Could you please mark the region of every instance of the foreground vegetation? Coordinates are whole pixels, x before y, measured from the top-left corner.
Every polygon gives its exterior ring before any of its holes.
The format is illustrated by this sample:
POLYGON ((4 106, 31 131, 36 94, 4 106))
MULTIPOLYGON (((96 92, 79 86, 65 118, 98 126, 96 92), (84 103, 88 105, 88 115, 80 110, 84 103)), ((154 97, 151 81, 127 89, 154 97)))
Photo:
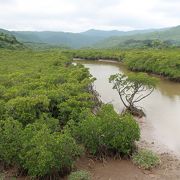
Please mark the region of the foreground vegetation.
POLYGON ((138 150, 140 151, 138 152, 134 154, 133 153, 132 159, 134 163, 135 164, 139 166, 141 168, 146 169, 148 170, 153 168, 154 167, 155 167, 160 164, 160 158, 153 152, 149 150, 143 149, 142 150, 138 150))
POLYGON ((72 122, 69 122, 69 129, 71 132, 72 136, 76 138, 78 142, 83 144, 90 153, 91 154, 102 158, 108 155, 112 156, 118 154, 123 155, 127 155, 131 154, 134 148, 134 142, 139 140, 140 136, 140 132, 139 127, 135 120, 131 116, 126 114, 121 116, 116 113, 112 105, 103 105, 97 114, 95 115, 89 112, 83 113, 82 118, 84 119, 77 125, 72 122))
POLYGON ((18 169, 19 174, 24 174, 33 177, 49 177, 53 178, 65 175, 70 172, 77 158, 83 153, 84 149, 91 154, 98 157, 117 154, 120 155, 130 155, 133 151, 135 141, 140 137, 139 127, 131 115, 118 115, 110 105, 105 105, 99 106, 99 103, 93 93, 91 85, 94 80, 89 73, 88 70, 81 65, 73 65, 71 59, 63 53, 56 51, 39 52, 27 51, 15 51, 1 50, 0 53, 0 159, 1 165, 5 168, 12 166, 18 169), (94 114, 94 107, 99 110, 94 114))
POLYGON ((68 180, 91 180, 91 176, 89 172, 85 171, 81 171, 83 170, 80 171, 72 172, 68 178, 68 180))
POLYGON ((106 60, 108 59, 117 61, 124 62, 130 70, 135 71, 140 71, 157 74, 168 78, 175 81, 180 81, 180 49, 144 49, 140 50, 89 50, 83 50, 69 51, 69 53, 71 53, 73 57, 78 58, 93 60, 105 59, 106 60))

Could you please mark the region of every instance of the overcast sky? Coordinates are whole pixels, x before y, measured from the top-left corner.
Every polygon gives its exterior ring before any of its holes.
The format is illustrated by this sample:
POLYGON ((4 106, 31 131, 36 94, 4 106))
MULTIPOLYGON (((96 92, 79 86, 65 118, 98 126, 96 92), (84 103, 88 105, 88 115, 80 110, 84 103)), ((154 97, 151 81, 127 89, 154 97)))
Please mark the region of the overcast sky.
POLYGON ((0 28, 11 30, 35 30, 40 31, 45 30, 60 31, 79 32, 84 31, 88 29, 98 29, 111 30, 115 29, 120 30, 149 29, 147 28, 159 28, 180 25, 180 0, 0 0, 0 28))

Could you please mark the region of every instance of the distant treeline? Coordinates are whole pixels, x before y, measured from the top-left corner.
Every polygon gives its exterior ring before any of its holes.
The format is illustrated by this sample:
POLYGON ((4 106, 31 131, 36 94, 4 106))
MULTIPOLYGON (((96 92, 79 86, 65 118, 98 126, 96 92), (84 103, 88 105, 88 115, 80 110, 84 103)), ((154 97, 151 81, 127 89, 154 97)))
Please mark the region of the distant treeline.
POLYGON ((125 56, 125 51, 109 50, 98 50, 88 49, 86 50, 67 50, 63 51, 63 53, 71 55, 74 58, 79 58, 89 60, 98 60, 102 59, 109 60, 124 61, 123 60, 125 56))
POLYGON ((141 49, 131 50, 91 50, 93 49, 87 50, 79 50, 65 51, 65 52, 70 54, 75 58, 79 58, 91 60, 107 59, 112 60, 124 62, 130 70, 147 72, 157 74, 168 78, 175 81, 180 81, 180 49, 178 48, 167 48, 163 49, 147 49, 139 50, 141 49))
POLYGON ((121 43, 114 47, 114 48, 121 49, 119 48, 124 49, 148 49, 146 48, 160 49, 173 47, 177 47, 178 46, 177 42, 176 42, 172 40, 167 40, 163 41, 158 39, 153 40, 149 39, 145 40, 140 40, 130 39, 126 41, 122 43, 121 43))

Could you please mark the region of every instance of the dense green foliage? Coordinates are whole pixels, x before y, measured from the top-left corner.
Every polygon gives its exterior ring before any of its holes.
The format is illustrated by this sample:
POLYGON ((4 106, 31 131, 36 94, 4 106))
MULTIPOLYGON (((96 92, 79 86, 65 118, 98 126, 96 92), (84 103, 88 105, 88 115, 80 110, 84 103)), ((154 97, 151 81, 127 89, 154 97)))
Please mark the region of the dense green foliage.
POLYGON ((116 47, 114 48, 121 49, 119 48, 124 49, 134 49, 132 48, 137 49, 158 49, 169 48, 175 46, 174 43, 174 41, 166 40, 168 41, 162 41, 157 39, 153 40, 138 40, 130 39, 126 41, 125 41, 121 44, 120 44, 116 47))
POLYGON ((21 123, 15 120, 5 120, 0 120, 0 160, 1 160, 8 165, 12 165, 14 164, 22 167, 27 171, 30 176, 39 176, 50 175, 54 173, 58 173, 62 174, 71 170, 74 160, 80 155, 82 151, 80 147, 76 143, 74 139, 68 134, 57 132, 53 132, 46 124, 42 122, 38 122, 27 125, 23 130, 21 123))
POLYGON ((0 61, 1 65, 0 70, 0 81, 1 103, 5 103, 5 110, 1 109, 4 113, 0 116, 8 116, 19 121, 24 125, 34 122, 41 117, 44 113, 59 120, 60 124, 65 124, 73 114, 75 117, 75 113, 79 113, 82 108, 90 108, 94 105, 91 100, 91 96, 88 91, 88 85, 92 82, 88 70, 81 66, 67 65, 70 63, 69 59, 57 52, 35 52, 26 51, 18 52, 2 51, 0 55, 0 61))
POLYGON ((58 44, 60 45, 52 45, 47 43, 37 42, 23 42, 24 45, 28 48, 35 51, 50 50, 50 49, 53 50, 59 50, 70 49, 70 48, 64 45, 58 44))
POLYGON ((68 178, 68 180, 91 180, 91 177, 89 172, 82 170, 80 171, 72 172, 68 178))
POLYGON ((71 119, 78 121, 78 116, 84 108, 91 109, 94 105, 92 100, 92 96, 89 92, 89 84, 93 81, 87 69, 82 66, 75 66, 71 64, 71 60, 57 51, 45 52, 19 51, 10 51, 4 50, 0 52, 0 108, 0 160, 4 162, 7 165, 11 165, 15 164, 20 167, 26 170, 30 176, 42 176, 68 172, 71 168, 75 159, 80 155, 82 151, 71 136, 69 134, 62 132, 63 126, 71 119))
POLYGON ((133 116, 127 115, 121 116, 116 113, 111 105, 104 105, 96 115, 86 113, 86 118, 81 122, 79 124, 76 128, 72 128, 71 126, 73 136, 77 138, 79 142, 83 143, 89 152, 94 155, 103 156, 108 154, 112 154, 116 153, 126 155, 130 154, 132 152, 134 145, 135 140, 139 140, 140 134, 139 126, 138 125, 132 117, 133 116))
MULTIPOLYGON (((130 39, 120 42, 118 45, 114 46, 113 45, 113 40, 112 42, 112 46, 108 47, 108 42, 104 44, 105 47, 103 48, 108 49, 119 49, 123 50, 134 49, 158 49, 171 48, 179 46, 180 42, 178 45, 175 41, 167 40, 163 41, 158 39, 158 38, 156 39, 150 39, 140 40, 130 39), (107 47, 105 46, 106 44, 107 46, 107 47)), ((99 48, 101 47, 96 46, 99 48)), ((112 41, 110 40, 109 40, 110 42, 112 41)))
POLYGON ((97 50, 89 49, 87 50, 74 50, 64 51, 64 53, 65 53, 69 52, 74 58, 78 58, 90 60, 98 60, 102 59, 109 60, 114 60, 121 61, 123 60, 125 55, 123 51, 111 50, 97 50))
POLYGON ((160 160, 158 156, 159 155, 157 155, 151 151, 149 150, 144 149, 142 150, 141 150, 133 155, 132 158, 134 163, 140 167, 144 169, 150 169, 154 167, 155 167, 160 164, 160 160))
POLYGON ((173 80, 180 81, 180 53, 179 49, 170 50, 166 49, 167 50, 163 50, 145 51, 133 51, 129 53, 127 53, 125 63, 127 64, 128 68, 134 71, 143 71, 157 74, 168 77, 169 78, 173 80))
POLYGON ((93 60, 105 59, 106 61, 107 59, 124 62, 130 70, 137 71, 147 72, 156 74, 167 77, 168 78, 172 80, 179 81, 180 81, 180 48, 170 49, 166 48, 168 49, 159 49, 157 50, 153 49, 147 50, 149 49, 143 50, 83 50, 69 51, 69 52, 73 57, 78 58, 93 60))
POLYGON ((18 42, 14 36, 12 35, 7 34, 2 32, 0 32, 0 49, 4 48, 5 49, 13 49, 11 50, 16 49, 23 49, 24 47, 22 43, 18 42))
MULTIPOLYGON (((0 144, 0 162, 7 166, 14 165, 25 172, 32 177, 50 177, 61 176, 69 172, 73 166, 74 162, 82 152, 81 146, 84 146, 89 153, 98 156, 115 155, 130 155, 133 151, 135 141, 139 140, 140 136, 140 130, 138 125, 131 115, 127 114, 123 115, 118 115, 111 105, 105 105, 98 107, 91 92, 92 88, 91 84, 94 80, 89 73, 88 70, 81 65, 73 65, 71 57, 96 60, 107 59, 125 63, 132 71, 143 71, 157 74, 165 76, 173 80, 180 81, 180 60, 179 49, 166 49, 172 42, 178 45, 179 33, 179 27, 153 33, 149 33, 154 37, 150 38, 148 34, 144 35, 144 32, 136 38, 128 37, 121 37, 123 43, 122 45, 119 38, 113 38, 112 45, 116 48, 109 50, 69 50, 36 52, 28 50, 25 51, 23 45, 17 41, 13 34, 20 40, 25 42, 36 49, 42 43, 46 47, 41 47, 42 49, 55 48, 60 45, 70 45, 71 47, 78 48, 84 46, 89 46, 105 38, 110 34, 117 33, 120 37, 123 32, 105 32, 101 35, 92 35, 98 33, 93 31, 79 34, 48 32, 9 32, 3 31, 0 35, 0 144), (126 44, 129 48, 144 48, 141 50, 117 50, 126 44), (2 48, 9 49, 21 49, 21 51, 2 50, 2 48), (156 36, 162 36, 159 40, 156 36), (165 36, 171 38, 166 40, 165 36), (171 36, 166 36, 169 32, 171 36), (171 29, 174 33, 170 33, 171 29)), ((159 164, 159 159, 155 155, 148 151, 142 151, 137 154, 133 155, 133 161, 140 166, 147 169, 159 164)), ((132 82, 137 82, 149 86, 152 82, 145 79, 143 74, 140 79, 131 75, 128 80, 132 82)), ((89 174, 82 172, 72 173, 70 177, 74 178, 89 179, 89 174)))
POLYGON ((58 132, 51 133, 51 132, 45 124, 39 123, 35 123, 33 124, 29 124, 24 130, 22 134, 22 146, 21 151, 19 156, 20 156, 21 163, 24 168, 28 170, 28 174, 32 176, 39 176, 50 175, 54 173, 58 173, 58 172, 62 174, 65 172, 69 172, 75 159, 81 154, 81 150, 74 140, 69 134, 65 134, 57 133, 58 132))
POLYGON ((134 145, 134 141, 139 139, 139 127, 132 117, 128 115, 122 117, 115 112, 111 106, 102 106, 96 116, 92 113, 97 103, 92 92, 92 82, 95 80, 91 76, 88 70, 81 65, 73 65, 71 57, 72 54, 67 52, 51 51, 34 52, 32 51, 17 51, 1 50, 0 53, 0 161, 7 165, 14 165, 25 172, 32 177, 50 177, 52 178, 61 176, 70 172, 75 160, 80 156, 84 145, 91 154, 98 155, 105 155, 111 153, 130 154, 134 145))
POLYGON ((21 142, 22 125, 18 121, 14 120, 7 119, 6 121, 2 120, 0 120, 0 160, 4 161, 7 165, 12 164, 19 162, 19 158, 18 155, 19 151, 21 148, 22 140, 21 142))

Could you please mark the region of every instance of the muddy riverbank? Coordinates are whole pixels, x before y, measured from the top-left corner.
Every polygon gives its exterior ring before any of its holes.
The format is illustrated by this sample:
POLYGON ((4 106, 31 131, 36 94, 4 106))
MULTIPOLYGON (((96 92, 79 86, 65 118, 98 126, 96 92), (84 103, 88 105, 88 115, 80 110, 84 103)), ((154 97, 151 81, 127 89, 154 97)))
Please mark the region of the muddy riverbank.
MULTIPOLYGON (((163 79, 159 79, 159 83, 157 87, 153 93, 149 97, 145 99, 137 105, 143 107, 143 109, 146 114, 147 115, 142 124, 144 125, 146 121, 146 123, 149 128, 145 128, 142 130, 142 134, 148 134, 146 139, 153 136, 152 141, 156 142, 155 140, 162 144, 170 150, 175 152, 175 153, 180 155, 180 110, 180 83, 176 83, 163 79)), ((99 61, 84 61, 80 60, 75 62, 81 63, 85 65, 85 67, 89 68, 90 73, 97 79, 94 83, 94 88, 100 95, 101 100, 105 103, 111 103, 114 107, 117 112, 121 113, 124 107, 120 100, 117 92, 112 89, 112 85, 109 83, 109 79, 110 75, 118 73, 122 73, 126 74, 129 72, 126 67, 121 64, 109 62, 99 61)))
MULTIPOLYGON (((124 179, 122 180, 136 179, 140 180, 153 179, 170 180, 168 179, 179 180, 180 178, 180 158, 179 160, 180 152, 180 120, 179 122, 180 114, 180 84, 169 81, 161 78, 158 86, 151 96, 144 101, 139 104, 139 106, 143 107, 145 112, 147 116, 145 118, 137 119, 141 129, 141 139, 137 144, 139 148, 147 148, 152 150, 158 154, 161 158, 161 165, 151 171, 142 170, 135 166, 133 164, 130 160, 118 160, 110 159, 105 163, 93 160, 87 157, 81 158, 77 164, 78 169, 86 169, 90 171, 94 179, 113 180, 117 180, 124 179)), ((101 61, 86 61, 78 60, 77 63, 81 63, 85 65, 85 67, 89 68, 91 74, 97 79, 94 84, 94 88, 101 95, 101 100, 105 103, 112 103, 117 112, 121 113, 123 106, 120 100, 118 95, 112 88, 111 84, 109 84, 108 79, 110 75, 118 73, 123 73, 125 74, 129 72, 126 67, 121 64, 109 61, 99 60, 101 61)))

